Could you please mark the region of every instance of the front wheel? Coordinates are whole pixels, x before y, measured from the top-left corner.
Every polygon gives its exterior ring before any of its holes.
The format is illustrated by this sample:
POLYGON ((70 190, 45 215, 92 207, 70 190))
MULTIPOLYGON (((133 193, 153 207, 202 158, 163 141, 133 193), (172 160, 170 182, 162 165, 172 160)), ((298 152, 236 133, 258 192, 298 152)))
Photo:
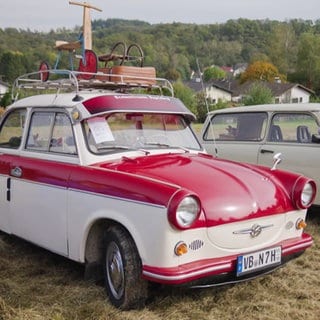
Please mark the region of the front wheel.
POLYGON ((114 226, 108 231, 105 238, 105 247, 104 266, 105 284, 107 293, 112 304, 117 307, 124 310, 135 308, 139 308, 143 306, 147 297, 148 291, 148 281, 141 279, 141 261, 134 243, 132 239, 124 229, 118 226, 114 226))

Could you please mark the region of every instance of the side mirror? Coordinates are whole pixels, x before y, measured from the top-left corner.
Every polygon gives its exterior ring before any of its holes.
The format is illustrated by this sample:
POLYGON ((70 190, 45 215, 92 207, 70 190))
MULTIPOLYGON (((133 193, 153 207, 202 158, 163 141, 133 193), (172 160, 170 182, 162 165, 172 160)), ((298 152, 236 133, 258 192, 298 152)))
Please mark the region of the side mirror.
POLYGON ((312 141, 311 139, 312 143, 320 143, 320 134, 313 134, 312 137, 312 141))
POLYGON ((278 153, 274 155, 273 160, 273 168, 272 166, 271 170, 275 170, 278 164, 280 164, 282 160, 281 157, 281 153, 278 153))

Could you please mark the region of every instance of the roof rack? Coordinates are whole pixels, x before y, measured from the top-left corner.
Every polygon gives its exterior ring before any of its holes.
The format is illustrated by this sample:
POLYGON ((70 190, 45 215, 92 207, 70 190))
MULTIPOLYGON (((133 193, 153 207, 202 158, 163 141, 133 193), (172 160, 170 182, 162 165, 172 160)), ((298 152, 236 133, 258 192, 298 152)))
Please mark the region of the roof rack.
POLYGON ((135 74, 118 74, 99 72, 95 73, 74 71, 65 69, 53 69, 51 70, 38 70, 40 71, 25 74, 17 78, 14 83, 12 93, 13 100, 17 100, 19 94, 22 89, 29 90, 56 90, 56 92, 65 91, 76 91, 77 94, 82 90, 111 90, 119 92, 128 92, 129 90, 141 88, 150 90, 153 89, 159 90, 161 96, 163 94, 163 90, 167 90, 170 95, 174 97, 174 91, 171 82, 164 78, 148 77, 142 76, 135 74), (42 80, 50 78, 47 82, 42 80))

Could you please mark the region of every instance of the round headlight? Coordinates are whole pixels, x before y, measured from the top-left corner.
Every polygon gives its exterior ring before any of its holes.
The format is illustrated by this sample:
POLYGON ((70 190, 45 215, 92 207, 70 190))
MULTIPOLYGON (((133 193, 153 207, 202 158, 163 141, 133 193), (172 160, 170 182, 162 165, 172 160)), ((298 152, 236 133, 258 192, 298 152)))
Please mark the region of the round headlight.
POLYGON ((311 184, 309 182, 304 185, 301 195, 301 203, 306 207, 310 205, 310 204, 313 200, 314 194, 314 190, 311 184))
POLYGON ((189 197, 184 198, 179 204, 176 211, 176 218, 179 225, 183 228, 188 227, 194 222, 198 215, 199 211, 199 204, 197 200, 193 197, 191 196, 187 196, 189 197))
POLYGON ((168 219, 171 224, 178 229, 182 229, 181 230, 190 228, 198 219, 200 215, 201 207, 200 201, 196 195, 192 194, 185 190, 180 190, 173 196, 169 204, 168 209, 168 219))
POLYGON ((309 179, 304 178, 300 178, 297 182, 295 186, 293 195, 293 199, 296 205, 299 209, 305 209, 311 206, 315 198, 316 194, 316 185, 314 181, 309 179))

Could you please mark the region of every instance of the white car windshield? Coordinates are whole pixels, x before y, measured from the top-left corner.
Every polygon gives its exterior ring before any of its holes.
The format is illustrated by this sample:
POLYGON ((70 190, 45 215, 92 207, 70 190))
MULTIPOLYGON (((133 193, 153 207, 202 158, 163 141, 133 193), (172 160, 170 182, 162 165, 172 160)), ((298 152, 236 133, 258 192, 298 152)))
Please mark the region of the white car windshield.
POLYGON ((144 149, 175 148, 180 148, 197 150, 201 150, 201 146, 189 126, 181 115, 141 113, 123 113, 114 113, 110 115, 98 116, 85 120, 84 125, 84 129, 89 150, 94 153, 101 154, 125 150, 144 149))

